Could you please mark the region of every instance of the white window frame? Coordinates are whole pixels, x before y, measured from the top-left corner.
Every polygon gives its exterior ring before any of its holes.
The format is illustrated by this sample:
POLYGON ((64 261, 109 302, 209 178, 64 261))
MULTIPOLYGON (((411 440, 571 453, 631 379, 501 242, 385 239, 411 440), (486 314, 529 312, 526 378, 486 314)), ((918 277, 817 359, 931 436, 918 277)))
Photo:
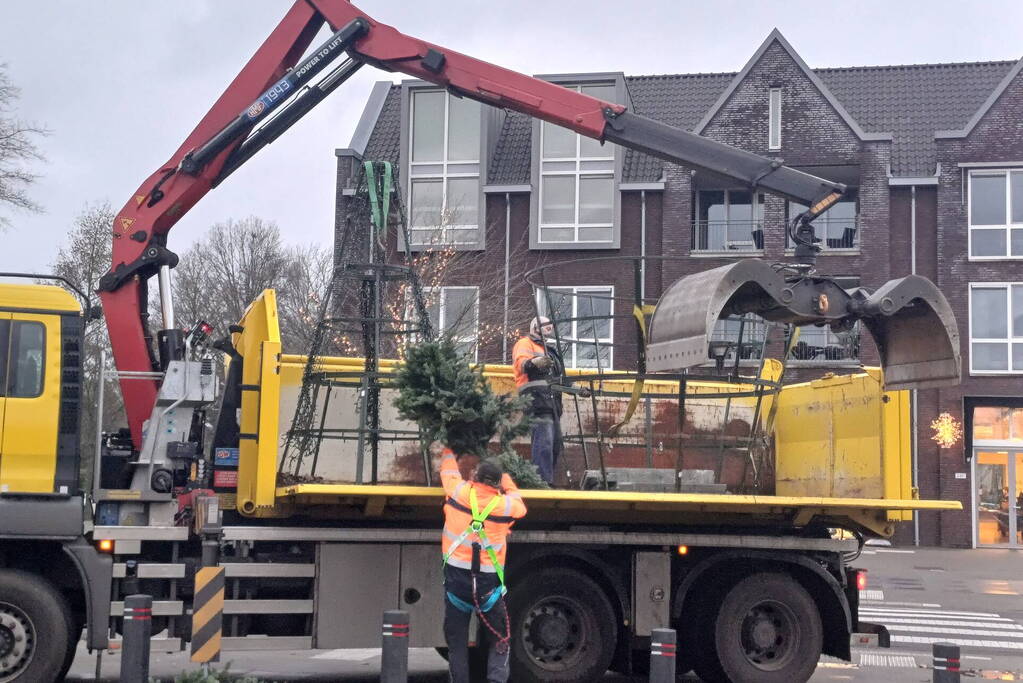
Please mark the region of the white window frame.
MULTIPOLYGON (((537 241, 540 246, 549 245, 582 243, 587 244, 607 244, 609 249, 613 247, 615 240, 615 147, 608 142, 600 148, 606 151, 606 156, 588 157, 581 157, 581 134, 575 133, 575 157, 554 157, 548 158, 544 156, 544 138, 545 122, 541 121, 539 127, 540 132, 539 151, 540 162, 539 167, 537 232, 537 241), (544 195, 543 197, 544 177, 574 177, 574 198, 575 220, 571 223, 543 223, 544 195), (610 197, 611 217, 607 223, 580 223, 580 181, 583 176, 595 178, 608 178, 611 182, 611 192, 610 197), (608 240, 581 240, 580 235, 580 228, 607 228, 609 235, 608 240), (544 239, 544 229, 573 229, 573 240, 554 240, 544 239), (574 170, 545 170, 545 164, 573 163, 574 170), (589 169, 582 169, 583 162, 606 162, 607 168, 589 169)), ((569 89, 578 92, 585 86, 615 86, 614 82, 594 82, 578 85, 564 85, 569 89)))
POLYGON ((485 209, 481 196, 480 178, 482 165, 479 156, 473 160, 448 160, 448 149, 451 94, 441 89, 429 88, 415 88, 410 91, 408 107, 408 176, 406 204, 408 208, 410 246, 417 248, 427 248, 440 245, 456 245, 461 246, 481 244, 482 240, 480 233, 480 218, 485 209), (417 95, 438 92, 445 94, 443 119, 442 158, 438 161, 415 161, 413 157, 415 138, 415 104, 417 95), (477 224, 445 224, 448 213, 448 180, 457 178, 475 179, 477 183, 477 224), (430 228, 415 227, 412 223, 415 210, 412 200, 413 188, 416 181, 436 182, 441 181, 441 225, 430 228), (475 229, 476 237, 470 240, 455 240, 451 231, 475 229), (470 166, 475 164, 476 172, 451 172, 449 166, 470 166), (416 167, 441 166, 441 173, 416 172, 416 167), (420 233, 427 235, 432 234, 435 238, 417 242, 416 235, 420 233))
MULTIPOLYGON (((595 341, 591 338, 582 340, 577 338, 579 313, 578 308, 580 295, 589 292, 606 292, 610 303, 610 310, 608 320, 609 336, 597 338, 596 342, 599 347, 607 346, 608 354, 608 362, 606 366, 600 366, 600 370, 611 370, 614 366, 614 348, 613 344, 614 332, 614 293, 615 289, 613 285, 592 285, 588 286, 550 286, 545 289, 554 292, 572 295, 572 329, 569 337, 560 337, 559 341, 563 344, 564 359, 567 369, 597 369, 598 365, 588 366, 579 366, 577 360, 577 345, 583 344, 593 346, 595 341)), ((547 302, 543 289, 538 288, 536 292, 537 308, 541 315, 550 315, 546 310, 547 302)), ((599 362, 599 349, 597 358, 599 362)), ((557 324, 557 320, 552 321, 557 324)))
POLYGON ((1023 375, 1023 370, 1014 370, 1012 364, 1012 353, 1014 344, 1023 344, 1023 337, 1013 336, 1013 329, 1012 286, 1018 286, 1023 287, 1023 281, 1017 282, 992 282, 970 283, 968 295, 968 321, 970 368, 970 375, 1023 375), (973 332, 973 292, 977 289, 1004 289, 1006 293, 1007 337, 1003 338, 975 338, 973 332), (974 363, 973 343, 1004 343, 1007 347, 1007 370, 975 370, 974 363))
POLYGON ((471 360, 475 362, 478 358, 479 346, 479 312, 480 308, 479 287, 466 285, 452 286, 424 287, 423 292, 428 311, 433 301, 432 297, 437 296, 435 301, 438 308, 438 329, 433 331, 438 337, 444 335, 447 321, 447 293, 454 290, 470 290, 474 292, 474 296, 472 336, 451 337, 452 341, 459 344, 472 344, 471 360))
POLYGON ((1023 260, 1023 255, 1011 255, 1011 243, 1012 231, 1017 230, 1023 232, 1023 223, 1014 223, 1012 217, 1012 196, 1011 177, 1013 173, 1020 173, 1023 169, 1016 167, 1008 167, 996 169, 970 170, 967 179, 967 199, 966 212, 968 231, 968 261, 992 261, 1023 260), (1005 177, 1006 201, 1005 212, 1006 223, 1002 225, 972 225, 973 178, 979 176, 995 177, 1000 176, 1005 177), (983 256, 974 256, 972 246, 974 230, 999 230, 1003 230, 1005 239, 1005 255, 983 256))
MULTIPOLYGON (((712 189, 708 188, 697 188, 695 192, 695 197, 694 201, 696 218, 694 222, 694 227, 698 232, 702 205, 700 196, 702 192, 723 192, 725 196, 725 210, 727 218, 723 221, 716 221, 724 224, 725 230, 724 249, 697 249, 695 235, 690 250, 693 255, 702 255, 706 254, 721 255, 746 256, 750 254, 763 253, 763 247, 757 249, 753 237, 751 228, 749 240, 728 240, 728 231, 732 222, 730 216, 732 204, 731 196, 733 192, 749 192, 752 198, 751 211, 753 218, 750 222, 751 226, 757 226, 761 231, 763 238, 764 230, 764 215, 766 200, 764 192, 733 188, 712 189)), ((706 229, 710 228, 709 221, 706 229)))
POLYGON ((782 93, 782 88, 771 88, 769 91, 769 117, 768 150, 781 150, 781 145, 782 128, 781 121, 782 93))

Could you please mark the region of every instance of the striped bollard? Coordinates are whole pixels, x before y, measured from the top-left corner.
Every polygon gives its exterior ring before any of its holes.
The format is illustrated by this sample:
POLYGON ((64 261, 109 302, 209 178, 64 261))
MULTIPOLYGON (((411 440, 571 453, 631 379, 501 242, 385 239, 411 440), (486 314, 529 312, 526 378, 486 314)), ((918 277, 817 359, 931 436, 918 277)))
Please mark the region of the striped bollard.
POLYGON ((945 642, 936 642, 932 644, 933 664, 933 683, 960 683, 960 647, 956 644, 945 642))
POLYGON ((381 683, 407 683, 408 677, 408 654, 409 616, 407 612, 402 610, 390 610, 383 613, 382 641, 381 683))
POLYGON ((223 566, 201 568, 196 572, 193 604, 191 642, 191 661, 205 664, 218 661, 221 648, 222 628, 222 618, 225 595, 225 571, 223 566))
POLYGON ((651 634, 650 669, 649 678, 650 683, 674 683, 676 667, 676 631, 672 629, 652 629, 651 634))
POLYGON ((152 601, 151 595, 129 595, 124 599, 123 622, 122 660, 119 679, 121 683, 143 683, 149 680, 149 671, 152 601))

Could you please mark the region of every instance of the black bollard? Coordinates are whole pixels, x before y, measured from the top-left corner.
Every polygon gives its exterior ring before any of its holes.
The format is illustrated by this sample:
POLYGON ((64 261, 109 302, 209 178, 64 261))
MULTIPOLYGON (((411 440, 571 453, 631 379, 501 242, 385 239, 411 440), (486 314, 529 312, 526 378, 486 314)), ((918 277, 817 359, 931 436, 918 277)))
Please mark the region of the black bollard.
POLYGON ((651 634, 650 669, 649 680, 652 683, 674 683, 676 679, 676 631, 672 629, 652 629, 651 634))
POLYGON ((124 600, 123 619, 124 619, 120 679, 120 683, 144 683, 149 680, 150 641, 151 635, 152 596, 147 595, 130 595, 124 600))
POLYGON ((382 641, 381 683, 407 683, 408 677, 408 656, 409 616, 406 611, 398 610, 390 610, 383 613, 382 641))
POLYGON ((956 644, 945 642, 936 642, 932 644, 933 662, 933 683, 960 683, 960 647, 956 644))

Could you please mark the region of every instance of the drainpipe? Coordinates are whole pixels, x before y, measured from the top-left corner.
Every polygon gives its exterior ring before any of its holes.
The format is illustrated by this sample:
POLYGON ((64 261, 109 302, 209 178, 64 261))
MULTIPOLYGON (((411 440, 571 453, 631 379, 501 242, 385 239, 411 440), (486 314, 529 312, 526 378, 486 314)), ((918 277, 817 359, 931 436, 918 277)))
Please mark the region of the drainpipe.
POLYGON ((646 263, 645 259, 646 255, 646 190, 641 190, 641 258, 640 271, 641 275, 640 292, 640 297, 641 301, 645 306, 646 268, 646 263))
MULTIPOLYGON (((914 389, 911 394, 912 413, 911 418, 911 432, 913 436, 911 443, 911 457, 912 469, 911 480, 913 488, 918 491, 919 483, 918 440, 918 401, 917 390, 914 389)), ((916 252, 917 248, 916 233, 916 185, 911 185, 911 215, 910 219, 911 237, 911 274, 917 274, 917 257, 916 252)), ((914 515, 914 546, 920 546, 920 514, 918 510, 914 515)))
POLYGON ((510 285, 509 267, 510 263, 510 193, 506 191, 505 196, 506 207, 505 218, 505 237, 504 274, 504 299, 503 316, 502 339, 502 359, 505 364, 508 360, 509 305, 510 285))

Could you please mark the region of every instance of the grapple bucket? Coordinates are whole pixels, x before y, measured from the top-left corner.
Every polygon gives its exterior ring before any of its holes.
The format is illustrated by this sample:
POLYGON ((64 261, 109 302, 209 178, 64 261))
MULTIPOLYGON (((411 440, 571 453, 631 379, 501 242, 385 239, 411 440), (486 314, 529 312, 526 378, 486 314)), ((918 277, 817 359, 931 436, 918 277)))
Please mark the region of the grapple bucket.
POLYGON ((748 259, 678 279, 664 292, 651 319, 646 358, 649 371, 676 371, 708 362, 708 343, 718 318, 753 313, 772 321, 798 325, 815 324, 844 328, 861 319, 879 349, 887 389, 914 389, 958 383, 960 378, 959 338, 955 319, 947 300, 931 281, 915 275, 887 282, 874 293, 859 289, 846 291, 829 278, 813 275, 786 277, 762 260, 748 259))

